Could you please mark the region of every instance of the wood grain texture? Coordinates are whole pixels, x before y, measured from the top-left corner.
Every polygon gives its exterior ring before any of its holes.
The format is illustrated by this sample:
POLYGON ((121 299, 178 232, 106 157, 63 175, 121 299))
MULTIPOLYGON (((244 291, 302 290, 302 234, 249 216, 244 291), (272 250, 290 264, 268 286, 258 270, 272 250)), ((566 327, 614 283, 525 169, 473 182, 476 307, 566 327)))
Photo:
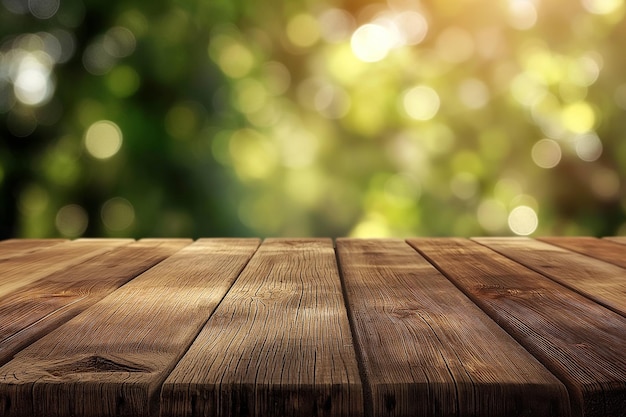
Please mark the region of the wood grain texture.
MULTIPOLYGON (((565 249, 583 254, 621 267, 626 269, 626 246, 609 240, 592 237, 541 237, 536 239, 565 249)), ((626 274, 622 280, 626 286, 626 274)))
POLYGON ((67 242, 67 239, 10 239, 6 240, 0 241, 0 260, 6 259, 23 255, 43 249, 54 246, 60 243, 67 242))
POLYGON ((21 288, 0 300, 0 366, 8 361, 21 349, 78 314, 130 280, 192 242, 191 239, 145 239, 112 250, 67 270, 59 271, 21 288))
POLYGON ((372 396, 373 416, 569 416, 569 402, 566 389, 552 374, 412 248, 401 240, 370 240, 338 239, 337 249, 356 337, 362 356, 372 396))
POLYGON ((267 239, 236 282, 187 353, 165 382, 162 392, 163 416, 359 416, 363 414, 362 390, 331 239, 267 239))
POLYGON ((570 394, 573 415, 589 417, 621 416, 626 408, 626 361, 624 338, 626 334, 626 319, 583 296, 477 243, 464 239, 409 239, 408 242, 433 263, 458 287, 567 385, 570 394))
POLYGON ((128 244, 134 241, 133 239, 80 239, 63 243, 41 250, 21 256, 0 260, 0 298, 21 287, 34 282, 48 275, 79 264, 93 257, 111 250, 116 247, 128 244))
POLYGON ((607 237, 602 238, 616 243, 622 244, 626 244, 626 236, 609 236, 607 237))
MULTIPOLYGON (((514 237, 512 238, 478 238, 474 240, 508 257, 521 264, 558 282, 567 287, 580 293, 626 317, 626 272, 623 268, 546 243, 528 238, 514 237)), ((621 254, 626 259, 626 249, 621 254)))
POLYGON ((17 354, 14 359, 0 368, 0 410, 4 410, 3 416, 145 416, 158 414, 158 392, 160 385, 188 347, 259 245, 258 239, 201 239, 186 247, 120 288, 74 318, 17 354))

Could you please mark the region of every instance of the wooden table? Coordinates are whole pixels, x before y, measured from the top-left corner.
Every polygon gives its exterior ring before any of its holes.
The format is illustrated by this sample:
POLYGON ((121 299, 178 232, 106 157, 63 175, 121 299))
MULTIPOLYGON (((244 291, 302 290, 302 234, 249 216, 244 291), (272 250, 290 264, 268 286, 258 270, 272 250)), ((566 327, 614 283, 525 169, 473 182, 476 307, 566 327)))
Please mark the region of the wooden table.
POLYGON ((626 238, 579 238, 516 238, 421 238, 403 240, 311 239, 149 239, 8 240, 0 242, 0 416, 524 416, 582 416, 619 417, 626 413, 626 238))

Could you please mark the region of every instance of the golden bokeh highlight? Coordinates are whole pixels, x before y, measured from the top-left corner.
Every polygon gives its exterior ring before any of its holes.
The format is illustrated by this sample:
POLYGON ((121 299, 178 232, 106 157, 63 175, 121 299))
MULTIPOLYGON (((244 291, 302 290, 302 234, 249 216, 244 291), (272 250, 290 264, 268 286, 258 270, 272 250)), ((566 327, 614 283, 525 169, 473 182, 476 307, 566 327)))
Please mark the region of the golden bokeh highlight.
POLYGON ((232 78, 241 78, 247 75, 253 68, 255 61, 255 57, 247 46, 238 40, 228 35, 217 32, 215 36, 211 41, 209 47, 209 54, 213 60, 217 63, 222 71, 228 76, 232 78))
POLYGON ((440 107, 440 98, 436 91, 428 86, 420 85, 409 89, 403 93, 402 103, 405 111, 410 118, 421 121, 426 121, 435 117, 440 107))
POLYGON ((378 24, 368 23, 358 28, 352 36, 351 41, 352 50, 355 56, 362 61, 370 63, 383 60, 387 55, 393 46, 393 34, 386 28, 378 24))
POLYGON ((306 13, 302 13, 294 16, 289 21, 286 28, 286 33, 289 40, 293 45, 302 48, 307 48, 312 46, 319 40, 321 36, 319 24, 317 19, 311 15, 306 13))
POLYGON ((102 120, 92 124, 87 130, 84 137, 84 141, 85 147, 89 154, 95 158, 100 159, 107 159, 113 157, 121 148, 123 141, 122 133, 119 127, 113 122, 106 120, 102 120))
POLYGON ((508 223, 509 227, 514 234, 522 236, 527 236, 534 233, 538 226, 538 216, 534 209, 527 206, 521 205, 514 208, 510 213, 508 217, 508 223))

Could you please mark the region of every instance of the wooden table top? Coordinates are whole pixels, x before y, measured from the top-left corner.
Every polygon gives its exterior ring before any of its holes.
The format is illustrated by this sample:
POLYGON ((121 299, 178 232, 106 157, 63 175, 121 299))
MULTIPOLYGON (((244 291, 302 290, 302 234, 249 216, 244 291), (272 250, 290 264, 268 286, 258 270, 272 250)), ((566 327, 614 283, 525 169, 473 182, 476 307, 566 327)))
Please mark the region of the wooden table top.
POLYGON ((626 237, 603 238, 573 237, 534 239, 527 238, 301 239, 152 239, 4 240, 0 244, 0 416, 491 416, 561 416, 617 417, 626 415, 626 237))

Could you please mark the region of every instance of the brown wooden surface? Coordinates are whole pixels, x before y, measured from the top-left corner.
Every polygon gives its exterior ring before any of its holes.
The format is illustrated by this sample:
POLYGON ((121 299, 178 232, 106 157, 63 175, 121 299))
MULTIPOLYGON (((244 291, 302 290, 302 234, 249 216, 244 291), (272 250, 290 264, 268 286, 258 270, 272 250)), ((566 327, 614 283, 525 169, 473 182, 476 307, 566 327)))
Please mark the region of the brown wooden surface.
POLYGON ((183 247, 191 243, 191 239, 148 239, 115 248, 107 253, 94 257, 91 261, 80 264, 67 270, 59 271, 21 288, 0 300, 0 366, 11 359, 18 351, 84 310, 147 269, 173 254, 183 247))
MULTIPOLYGON (((583 256, 560 247, 528 238, 478 238, 474 240, 526 266, 531 269, 548 277, 584 295, 626 317, 626 272, 623 268, 587 256, 583 256)), ((611 252, 606 250, 606 257, 611 256, 611 252)), ((626 259, 626 250, 621 253, 626 259)))
POLYGON ((565 383, 569 390, 574 416, 598 417, 619 416, 626 410, 626 358, 625 353, 626 319, 583 296, 477 243, 464 239, 409 239, 409 243, 423 254, 457 286, 565 383))
POLYGON ((68 241, 64 239, 7 239, 9 240, 0 241, 0 260, 6 259, 23 255, 53 246, 68 241))
POLYGON ((34 415, 57 416, 81 415, 98 416, 118 415, 147 416, 153 413, 160 385, 190 344, 256 249, 259 242, 255 239, 239 240, 200 240, 188 246, 135 279, 16 355, 14 359, 0 368, 0 392, 6 416, 30 416, 34 415))
POLYGON ((27 285, 55 272, 60 271, 78 264, 96 256, 111 250, 115 247, 131 243, 133 239, 79 239, 74 241, 63 243, 44 249, 0 261, 0 298, 21 287, 27 285))
POLYGON ((473 240, 446 238, 366 240, 340 238, 335 249, 330 239, 268 239, 259 247, 259 239, 156 240, 82 239, 70 242, 13 240, 0 242, 0 290, 0 417, 141 416, 386 416, 527 416, 622 417, 626 408, 626 318, 606 307, 618 308, 624 279, 626 269, 619 266, 626 238, 548 238, 545 243, 530 239, 476 239, 505 252, 506 256, 473 240))
POLYGON ((536 360, 411 247, 401 240, 367 240, 341 239, 337 242, 338 255, 345 283, 347 298, 372 397, 374 416, 538 416, 569 415, 569 401, 565 387, 536 360))
POLYGON ((604 237, 603 239, 618 243, 622 244, 626 244, 626 236, 612 236, 614 237, 608 236, 610 237, 604 237))
MULTIPOLYGON (((626 246, 607 239, 601 239, 593 237, 543 237, 538 240, 595 258, 607 262, 626 268, 626 246)), ((626 285, 626 279, 622 279, 623 285, 626 285)))
POLYGON ((162 401, 164 414, 170 416, 350 416, 363 414, 362 390, 331 239, 270 239, 265 241, 198 336, 194 343, 163 385, 162 401))

